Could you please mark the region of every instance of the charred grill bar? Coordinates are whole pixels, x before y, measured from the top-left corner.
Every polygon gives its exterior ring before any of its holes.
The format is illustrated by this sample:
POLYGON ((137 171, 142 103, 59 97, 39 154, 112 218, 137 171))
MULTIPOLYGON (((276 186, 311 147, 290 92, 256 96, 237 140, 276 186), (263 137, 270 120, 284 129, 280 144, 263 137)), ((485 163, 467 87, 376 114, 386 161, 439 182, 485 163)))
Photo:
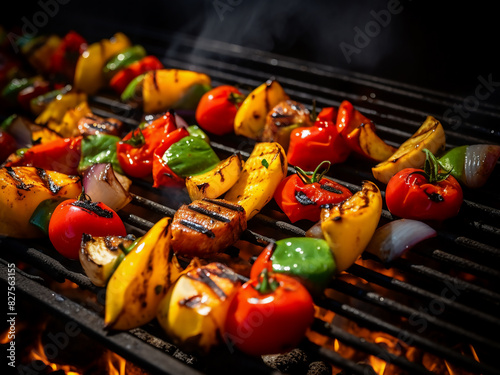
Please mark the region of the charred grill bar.
MULTIPOLYGON (((415 248, 404 258, 394 261, 388 268, 365 253, 365 259, 348 268, 347 277, 332 280, 325 296, 315 300, 324 313, 324 319, 316 319, 311 329, 322 345, 309 338, 300 345, 311 358, 324 360, 347 374, 365 374, 374 371, 368 363, 359 363, 356 355, 346 359, 337 348, 341 345, 368 356, 377 357, 385 363, 408 373, 431 374, 432 369, 423 365, 422 353, 427 353, 444 367, 443 361, 469 373, 499 374, 496 353, 500 352, 499 333, 500 294, 496 286, 499 280, 500 238, 500 202, 495 184, 490 183, 478 191, 465 191, 465 200, 459 217, 446 222, 438 230, 438 237, 415 248), (391 337, 403 349, 417 348, 419 355, 411 356, 408 349, 398 354, 385 345, 370 341, 352 325, 391 337)), ((120 29, 151 53, 161 58, 167 67, 196 70, 210 75, 215 85, 227 83, 251 89, 273 76, 282 83, 290 97, 310 107, 314 99, 318 106, 337 106, 346 98, 374 120, 381 137, 396 146, 412 135, 428 114, 441 120, 448 109, 463 102, 463 98, 370 76, 346 72, 330 67, 210 40, 201 40, 182 35, 167 36, 155 31, 120 25, 120 29)), ((271 373, 275 371, 257 359, 249 358, 222 348, 209 358, 200 358, 184 353, 171 344, 155 323, 128 332, 106 333, 101 315, 54 293, 35 272, 18 270, 16 282, 20 294, 63 319, 74 320, 90 336, 125 358, 156 374, 188 374, 229 372, 254 373, 271 373)), ((0 266, 3 281, 7 262, 21 262, 58 282, 68 280, 95 293, 102 304, 106 290, 92 285, 79 266, 56 253, 46 241, 22 241, 2 238, 3 260, 0 266)), ((173 216, 181 203, 190 203, 185 195, 154 189, 145 181, 133 181, 134 200, 120 213, 130 230, 143 234, 161 216, 173 216)), ((481 102, 476 111, 460 123, 444 123, 448 146, 500 142, 500 133, 495 125, 500 117, 500 107, 481 102)), ((274 239, 303 235, 308 228, 292 225, 281 217, 271 201, 264 210, 249 222, 241 241, 261 248, 274 239)), ((110 96, 100 95, 90 99, 95 114, 118 118, 131 128, 138 124, 141 113, 110 96)), ((345 165, 334 165, 330 176, 353 191, 359 190, 361 181, 372 178, 369 163, 350 159, 345 165)), ((254 145, 251 141, 234 136, 224 137, 212 136, 211 142, 214 149, 223 156, 239 151, 245 159, 254 145)), ((104 29, 94 30, 96 40, 116 31, 108 23, 109 33, 104 29)), ((381 223, 393 220, 391 214, 384 209, 381 223)), ((498 165, 491 179, 498 181, 498 165)))

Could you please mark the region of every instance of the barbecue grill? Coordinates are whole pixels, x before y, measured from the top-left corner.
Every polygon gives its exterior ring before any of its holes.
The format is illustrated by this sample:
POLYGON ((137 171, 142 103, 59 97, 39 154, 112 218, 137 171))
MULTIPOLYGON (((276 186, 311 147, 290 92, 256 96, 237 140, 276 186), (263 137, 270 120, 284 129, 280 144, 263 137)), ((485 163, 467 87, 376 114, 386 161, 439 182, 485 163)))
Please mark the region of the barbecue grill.
MULTIPOLYGON (((324 295, 314 299, 321 312, 311 327, 311 332, 299 347, 311 361, 321 361, 331 366, 336 374, 372 374, 377 369, 366 358, 375 358, 396 373, 429 374, 448 366, 448 373, 500 374, 497 355, 500 351, 500 292, 498 288, 500 252, 500 201, 496 185, 500 172, 498 165, 488 183, 479 190, 464 190, 464 202, 459 216, 440 225, 437 237, 419 244, 403 257, 387 265, 366 253, 340 277, 332 280, 324 295), (435 362, 434 367, 425 361, 435 362)), ((274 76, 291 97, 311 108, 314 100, 318 107, 337 106, 346 98, 377 124, 378 134, 391 145, 398 146, 416 131, 428 114, 442 121, 447 138, 447 147, 469 144, 500 144, 500 131, 495 124, 500 119, 500 107, 487 102, 480 102, 467 118, 446 122, 442 119, 446 111, 465 102, 463 96, 423 88, 365 74, 359 74, 321 64, 213 40, 206 40, 183 34, 167 34, 130 24, 116 28, 116 23, 103 23, 99 29, 85 29, 87 40, 99 40, 121 30, 162 60, 166 67, 193 70, 209 74, 214 85, 233 84, 247 91, 274 76)), ((155 322, 128 332, 106 332, 101 310, 90 308, 52 289, 51 282, 60 283, 69 280, 81 289, 92 291, 101 307, 105 299, 105 289, 94 286, 85 275, 79 264, 61 257, 46 240, 18 240, 2 238, 1 279, 7 283, 7 263, 23 264, 16 271, 16 298, 27 301, 64 321, 73 321, 92 339, 153 374, 248 373, 279 373, 259 358, 252 358, 223 346, 207 357, 185 352, 173 345, 155 322)), ((134 180, 132 185, 133 201, 120 212, 130 233, 143 234, 162 216, 173 216, 182 203, 190 203, 187 194, 181 190, 154 189, 148 181, 134 180)), ((256 253, 271 241, 292 236, 303 236, 311 223, 291 224, 271 201, 262 211, 251 220, 240 241, 227 251, 227 259, 232 260, 256 253)), ((117 118, 130 128, 137 126, 141 118, 140 110, 121 103, 115 96, 104 92, 89 98, 93 112, 98 115, 117 118)), ((350 157, 346 163, 332 166, 329 176, 354 192, 359 190, 363 180, 373 180, 369 162, 350 157)), ((239 151, 245 159, 253 147, 253 141, 233 135, 221 137, 210 136, 212 146, 222 158, 239 151)), ((380 224, 393 220, 392 215, 384 208, 380 224)), ((78 30, 87 21, 75 18, 70 27, 78 30)), ((66 23, 50 26, 62 33, 68 30, 66 23)), ((192 113, 179 113, 192 122, 192 113)), ((16 319, 23 319, 21 310, 16 319)))

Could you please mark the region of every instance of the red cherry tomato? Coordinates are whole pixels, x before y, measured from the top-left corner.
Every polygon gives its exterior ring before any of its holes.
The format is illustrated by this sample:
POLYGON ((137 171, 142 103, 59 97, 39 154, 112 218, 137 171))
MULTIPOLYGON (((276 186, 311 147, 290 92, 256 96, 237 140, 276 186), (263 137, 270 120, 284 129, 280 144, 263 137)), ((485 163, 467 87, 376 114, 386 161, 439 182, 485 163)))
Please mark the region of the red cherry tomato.
POLYGON ((289 276, 281 274, 273 274, 268 278, 266 269, 258 280, 250 280, 241 287, 232 301, 229 307, 225 323, 225 331, 224 335, 228 342, 247 354, 256 356, 268 354, 281 353, 296 347, 305 334, 308 328, 312 324, 314 317, 314 307, 312 297, 305 287, 298 281, 289 276), (268 291, 264 290, 265 284, 269 285, 268 291))
POLYGON ((0 163, 3 163, 12 153, 16 151, 17 148, 15 139, 9 134, 7 132, 0 130, 0 163))
POLYGON ((437 164, 432 168, 433 162, 437 163, 431 153, 427 152, 428 159, 425 170, 412 168, 407 168, 402 170, 393 176, 389 181, 386 188, 386 203, 389 210, 393 215, 404 218, 419 220, 441 221, 457 215, 463 201, 463 193, 459 182, 452 176, 446 173, 437 174, 437 164))
POLYGON ((318 173, 322 166, 327 163, 329 167, 330 162, 324 161, 318 166, 314 172, 305 172, 296 167, 297 173, 289 176, 282 180, 275 191, 274 198, 281 210, 285 213, 292 223, 304 219, 316 222, 320 220, 321 206, 328 204, 336 204, 342 202, 351 196, 352 194, 347 188, 323 176, 328 171, 328 167, 320 173, 318 173))
POLYGON ((223 85, 212 89, 203 95, 198 104, 195 116, 198 124, 205 131, 218 135, 224 135, 232 132, 234 128, 234 120, 237 111, 245 97, 236 87, 228 85, 223 85))
POLYGON ((83 200, 69 199, 60 203, 53 212, 49 224, 49 239, 57 251, 64 256, 70 259, 78 259, 82 236, 85 233, 95 237, 100 236, 114 235, 119 236, 126 236, 126 229, 120 217, 110 208, 101 202, 93 202, 89 200, 83 200))

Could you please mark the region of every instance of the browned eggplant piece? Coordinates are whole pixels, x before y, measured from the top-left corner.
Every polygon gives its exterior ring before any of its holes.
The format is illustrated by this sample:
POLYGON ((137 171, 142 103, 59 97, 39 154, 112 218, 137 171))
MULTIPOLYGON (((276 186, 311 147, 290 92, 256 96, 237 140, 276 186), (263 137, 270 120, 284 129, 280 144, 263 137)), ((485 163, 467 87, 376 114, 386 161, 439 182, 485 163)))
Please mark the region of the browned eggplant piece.
POLYGON ((94 114, 88 114, 80 119, 78 123, 78 129, 81 134, 86 135, 93 135, 97 133, 100 133, 112 135, 119 135, 123 124, 120 120, 113 118, 105 118, 98 116, 94 114))
POLYGON ((278 142, 286 151, 288 148, 290 135, 293 130, 299 127, 309 126, 313 126, 310 116, 310 112, 304 105, 292 100, 286 100, 277 104, 268 114, 266 118, 266 122, 262 136, 262 141, 273 142, 278 142))
POLYGON ((117 236, 93 237, 87 234, 83 234, 82 241, 79 255, 79 259, 86 274, 94 285, 102 287, 105 286, 108 280, 119 263, 124 256, 120 246, 127 248, 136 240, 132 234, 125 237, 117 236))
POLYGON ((247 223, 245 210, 239 205, 220 199, 203 199, 194 201, 190 204, 181 206, 177 211, 174 216, 172 224, 172 248, 178 255, 188 257, 207 257, 217 253, 223 250, 238 240, 241 234, 247 228, 247 223))

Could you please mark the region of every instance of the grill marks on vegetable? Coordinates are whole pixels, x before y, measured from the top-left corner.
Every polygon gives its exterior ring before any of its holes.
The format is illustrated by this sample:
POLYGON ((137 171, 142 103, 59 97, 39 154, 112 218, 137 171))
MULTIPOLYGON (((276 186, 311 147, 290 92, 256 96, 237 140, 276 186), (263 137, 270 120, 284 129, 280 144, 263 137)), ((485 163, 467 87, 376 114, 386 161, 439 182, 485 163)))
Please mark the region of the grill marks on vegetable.
MULTIPOLYGON (((220 279, 226 279, 233 283, 239 282, 238 276, 230 269, 219 263, 213 263, 208 270, 206 267, 200 267, 193 271, 187 273, 186 276, 193 280, 201 282, 207 286, 219 299, 226 300, 228 296, 222 287, 216 282, 220 279)), ((197 294, 178 301, 180 305, 190 308, 194 308, 203 302, 203 295, 197 294)))
POLYGON ((93 202, 89 200, 78 200, 74 202, 71 205, 79 207, 85 210, 90 213, 96 214, 98 216, 105 218, 112 218, 113 216, 113 212, 105 209, 99 206, 99 202, 93 202))
POLYGON ((231 245, 238 240, 239 236, 246 228, 246 215, 243 207, 221 199, 203 199, 194 201, 190 204, 181 206, 177 211, 174 216, 172 224, 172 247, 175 252, 188 256, 204 256, 216 253, 231 245))
MULTIPOLYGON (((310 199, 307 195, 307 194, 302 191, 296 189, 295 194, 296 201, 303 205, 315 205, 318 203, 317 202, 310 199)), ((343 192, 342 191, 337 189, 332 186, 324 184, 323 183, 320 187, 320 188, 326 191, 331 192, 337 194, 343 194, 343 192)))
POLYGON ((36 168, 37 174, 43 182, 44 184, 47 188, 49 190, 54 194, 56 194, 61 190, 62 186, 57 185, 50 177, 43 168, 36 168))
POLYGON ((12 167, 5 167, 6 170, 10 177, 15 180, 17 184, 15 185, 17 189, 19 189, 29 191, 32 186, 33 188, 33 184, 26 184, 22 179, 20 176, 18 176, 12 167))

